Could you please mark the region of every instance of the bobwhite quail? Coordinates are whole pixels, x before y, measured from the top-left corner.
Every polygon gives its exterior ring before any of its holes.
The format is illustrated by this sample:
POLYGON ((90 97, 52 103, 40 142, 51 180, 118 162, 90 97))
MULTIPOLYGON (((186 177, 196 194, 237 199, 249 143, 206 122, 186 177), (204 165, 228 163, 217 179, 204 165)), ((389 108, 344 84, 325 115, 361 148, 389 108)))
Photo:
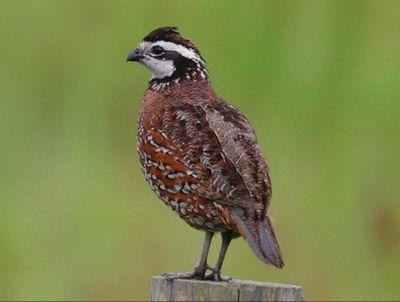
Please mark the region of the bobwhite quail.
POLYGON ((128 54, 127 61, 139 62, 150 70, 152 74, 140 107, 137 122, 137 148, 142 171, 146 179, 157 196, 191 226, 206 233, 195 269, 188 273, 166 274, 168 279, 187 278, 221 280, 221 267, 231 239, 241 236, 245 239, 257 257, 266 263, 280 268, 284 266, 271 221, 267 213, 271 195, 271 186, 268 167, 263 157, 255 135, 247 119, 235 108, 217 95, 209 82, 204 60, 194 43, 182 37, 175 27, 161 27, 149 33, 135 49, 128 54), (216 266, 211 268, 207 263, 207 255, 213 236, 217 231, 222 233, 222 243, 216 266))

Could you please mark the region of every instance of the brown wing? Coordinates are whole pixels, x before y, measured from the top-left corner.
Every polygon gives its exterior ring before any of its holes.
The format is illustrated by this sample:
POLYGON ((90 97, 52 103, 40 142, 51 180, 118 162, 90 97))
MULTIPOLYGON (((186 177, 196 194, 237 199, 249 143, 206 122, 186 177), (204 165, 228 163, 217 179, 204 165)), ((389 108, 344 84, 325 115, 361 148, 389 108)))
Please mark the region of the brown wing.
POLYGON ((266 165, 262 158, 253 132, 246 119, 236 110, 225 103, 220 101, 209 104, 199 105, 173 101, 167 106, 163 106, 156 110, 152 110, 149 119, 154 137, 158 138, 156 144, 175 155, 176 161, 186 166, 187 175, 191 175, 191 181, 194 185, 190 193, 218 202, 230 203, 242 207, 254 207, 251 202, 255 201, 263 215, 270 192, 268 173, 266 165))
POLYGON ((222 100, 202 105, 209 126, 217 137, 223 153, 231 164, 230 168, 235 170, 240 176, 251 197, 247 202, 248 207, 242 207, 234 206, 230 207, 230 215, 233 219, 239 232, 244 238, 257 256, 266 263, 282 268, 284 264, 282 258, 279 246, 269 217, 266 213, 268 207, 271 194, 271 188, 267 164, 263 158, 254 133, 246 118, 236 109, 222 100))
POLYGON ((271 195, 271 188, 268 167, 263 157, 256 138, 255 134, 248 121, 237 109, 220 99, 219 101, 204 105, 203 107, 206 113, 206 117, 210 127, 217 136, 223 151, 233 165, 234 169, 239 173, 244 183, 250 194, 251 199, 267 206, 271 195))

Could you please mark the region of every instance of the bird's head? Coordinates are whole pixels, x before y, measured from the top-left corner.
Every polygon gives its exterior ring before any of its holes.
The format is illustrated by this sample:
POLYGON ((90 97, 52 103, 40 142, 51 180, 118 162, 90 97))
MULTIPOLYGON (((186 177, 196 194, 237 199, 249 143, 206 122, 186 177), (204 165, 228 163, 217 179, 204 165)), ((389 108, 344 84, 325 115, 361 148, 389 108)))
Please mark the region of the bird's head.
POLYGON ((174 81, 178 82, 179 80, 198 78, 207 80, 207 73, 204 62, 197 47, 191 41, 186 39, 181 36, 176 27, 160 27, 149 33, 139 44, 139 45, 128 54, 127 61, 139 62, 149 69, 152 73, 151 82, 160 83, 164 83, 174 81))

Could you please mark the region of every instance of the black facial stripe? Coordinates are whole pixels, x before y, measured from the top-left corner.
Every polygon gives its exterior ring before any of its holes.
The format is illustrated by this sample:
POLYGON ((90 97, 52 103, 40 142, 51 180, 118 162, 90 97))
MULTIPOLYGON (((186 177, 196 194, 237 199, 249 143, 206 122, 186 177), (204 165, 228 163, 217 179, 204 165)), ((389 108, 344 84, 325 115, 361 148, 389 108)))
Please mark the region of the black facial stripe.
POLYGON ((150 51, 149 55, 154 58, 156 59, 165 60, 169 60, 173 61, 176 68, 186 68, 196 67, 196 61, 190 59, 183 56, 178 52, 177 51, 165 50, 163 54, 158 55, 152 54, 150 51))
POLYGON ((176 69, 172 77, 175 78, 181 77, 187 73, 193 72, 197 67, 197 62, 191 59, 187 58, 183 56, 178 52, 174 51, 166 51, 163 57, 167 60, 172 60, 174 63, 175 69, 176 69))
POLYGON ((180 53, 176 51, 166 50, 165 49, 164 57, 169 60, 173 60, 175 62, 180 60, 184 58, 180 53))
POLYGON ((195 72, 201 72, 206 73, 205 68, 202 62, 193 60, 186 57, 182 56, 179 52, 170 50, 166 50, 163 54, 154 58, 161 61, 168 60, 173 61, 175 69, 174 73, 170 76, 159 79, 154 79, 150 81, 152 82, 165 83, 174 80, 178 78, 183 78, 187 75, 189 75, 195 72))

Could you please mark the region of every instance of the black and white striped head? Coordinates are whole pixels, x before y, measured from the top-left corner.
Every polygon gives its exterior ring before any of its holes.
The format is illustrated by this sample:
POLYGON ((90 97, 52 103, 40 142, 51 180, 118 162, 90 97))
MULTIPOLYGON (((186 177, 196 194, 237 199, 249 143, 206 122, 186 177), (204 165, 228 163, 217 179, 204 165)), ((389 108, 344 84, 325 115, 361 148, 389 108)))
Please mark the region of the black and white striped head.
POLYGON ((173 81, 178 82, 181 80, 197 78, 207 79, 207 72, 205 67, 205 63, 200 54, 196 46, 189 40, 183 38, 178 32, 176 27, 161 27, 153 31, 146 36, 136 49, 132 50, 127 57, 127 61, 136 61, 142 64, 152 72, 151 82, 160 83, 167 83, 173 81))

